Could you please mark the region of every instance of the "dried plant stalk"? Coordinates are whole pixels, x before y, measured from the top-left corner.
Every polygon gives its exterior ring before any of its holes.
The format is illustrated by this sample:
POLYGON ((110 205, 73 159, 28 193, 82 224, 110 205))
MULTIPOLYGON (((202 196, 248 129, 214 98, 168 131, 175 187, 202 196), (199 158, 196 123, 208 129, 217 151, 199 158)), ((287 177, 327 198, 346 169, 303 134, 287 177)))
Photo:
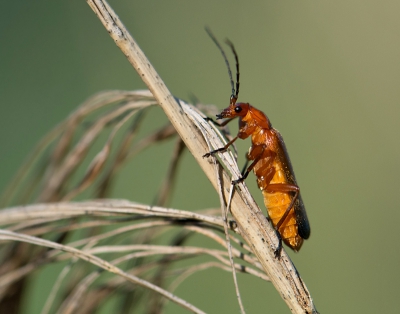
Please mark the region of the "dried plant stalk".
MULTIPOLYGON (((100 20, 116 44, 121 50, 146 84, 169 119, 213 185, 217 190, 217 180, 212 164, 201 156, 212 147, 221 147, 219 139, 214 139, 211 133, 212 129, 205 123, 189 118, 190 111, 182 102, 178 104, 130 34, 107 2, 103 0, 86 0, 100 20), (211 139, 208 144, 205 139, 211 139)), ((267 222, 264 216, 253 200, 244 184, 239 184, 232 200, 231 212, 239 227, 239 232, 251 247, 276 288, 290 309, 294 313, 316 313, 310 294, 287 254, 283 250, 281 260, 274 258, 274 250, 278 242, 274 230, 267 222)), ((231 180, 222 167, 218 170, 223 173, 222 178, 222 184, 226 194, 229 189, 231 180)), ((224 157, 227 153, 221 158, 225 165, 236 179, 239 175, 238 169, 226 161, 224 157)))
POLYGON ((169 292, 138 277, 131 275, 123 270, 96 256, 74 248, 38 238, 16 233, 4 230, 0 230, 0 240, 22 241, 25 243, 29 243, 51 248, 67 252, 83 260, 85 260, 99 267, 116 274, 136 284, 158 292, 160 294, 171 300, 175 301, 194 313, 204 313, 204 312, 169 292))

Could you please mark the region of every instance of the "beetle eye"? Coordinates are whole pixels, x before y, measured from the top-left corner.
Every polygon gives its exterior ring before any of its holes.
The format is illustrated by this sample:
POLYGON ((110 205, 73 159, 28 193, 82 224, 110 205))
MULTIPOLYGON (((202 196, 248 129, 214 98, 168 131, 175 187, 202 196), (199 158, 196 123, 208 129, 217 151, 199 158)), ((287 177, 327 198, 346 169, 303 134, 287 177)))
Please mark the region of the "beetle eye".
POLYGON ((236 113, 238 113, 242 111, 242 108, 240 106, 236 106, 234 110, 235 110, 236 113))

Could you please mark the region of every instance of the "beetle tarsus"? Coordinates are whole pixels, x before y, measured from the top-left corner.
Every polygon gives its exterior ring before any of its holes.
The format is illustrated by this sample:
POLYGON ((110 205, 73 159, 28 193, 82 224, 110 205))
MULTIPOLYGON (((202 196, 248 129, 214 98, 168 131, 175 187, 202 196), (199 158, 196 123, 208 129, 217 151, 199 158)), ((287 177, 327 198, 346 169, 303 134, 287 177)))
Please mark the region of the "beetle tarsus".
POLYGON ((245 179, 245 177, 242 177, 236 180, 231 181, 232 185, 237 185, 238 183, 242 183, 245 179))
POLYGON ((220 152, 224 152, 226 150, 224 147, 222 148, 211 151, 207 153, 202 156, 203 158, 213 156, 217 153, 220 152))
POLYGON ((282 243, 282 239, 280 235, 279 236, 279 232, 278 234, 279 242, 277 247, 274 252, 275 258, 277 258, 279 261, 281 257, 282 247, 283 249, 282 243))

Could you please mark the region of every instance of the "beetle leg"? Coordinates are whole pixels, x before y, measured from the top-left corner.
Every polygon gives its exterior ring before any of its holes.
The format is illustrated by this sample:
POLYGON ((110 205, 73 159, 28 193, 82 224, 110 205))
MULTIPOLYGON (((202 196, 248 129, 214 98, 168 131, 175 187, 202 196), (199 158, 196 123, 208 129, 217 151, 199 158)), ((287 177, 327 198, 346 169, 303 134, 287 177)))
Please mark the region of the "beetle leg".
POLYGON ((275 230, 279 241, 278 244, 278 245, 274 252, 275 258, 277 258, 279 260, 281 256, 281 252, 283 247, 282 242, 282 237, 280 233, 276 230, 275 230))
POLYGON ((229 147, 230 146, 238 139, 238 136, 237 136, 230 141, 223 147, 217 149, 209 152, 209 153, 204 154, 202 157, 205 158, 203 157, 208 157, 215 154, 216 153, 221 152, 225 152, 229 147))
POLYGON ((242 177, 245 173, 249 162, 249 160, 247 152, 245 156, 246 157, 246 161, 242 169, 241 173, 242 177))
POLYGON ((262 146, 262 149, 260 153, 254 158, 252 163, 247 167, 248 161, 250 160, 249 158, 249 154, 246 155, 247 160, 244 167, 242 171, 242 175, 239 179, 231 181, 233 182, 231 183, 235 185, 237 184, 244 181, 247 177, 251 171, 263 156, 265 151, 265 146, 262 146))
POLYGON ((222 127, 226 125, 235 118, 230 118, 222 122, 218 122, 213 119, 209 117, 205 117, 204 120, 208 121, 213 123, 219 127, 222 127))
MULTIPOLYGON (((246 179, 250 172, 254 167, 256 164, 261 158, 262 154, 260 154, 250 165, 247 169, 245 167, 242 171, 242 175, 239 179, 231 181, 233 182, 231 183, 235 185, 242 182, 246 179)), ((245 165, 247 166, 248 160, 245 165)))

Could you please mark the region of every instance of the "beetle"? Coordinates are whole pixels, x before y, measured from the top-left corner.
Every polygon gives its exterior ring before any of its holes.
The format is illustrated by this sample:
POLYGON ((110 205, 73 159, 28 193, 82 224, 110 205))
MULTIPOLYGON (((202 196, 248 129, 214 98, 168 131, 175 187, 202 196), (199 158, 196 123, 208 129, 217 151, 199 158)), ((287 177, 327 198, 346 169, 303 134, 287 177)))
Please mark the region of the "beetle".
POLYGON ((205 28, 208 33, 221 52, 228 68, 232 89, 229 106, 217 115, 217 119, 228 119, 218 125, 224 126, 237 117, 239 121, 239 130, 237 135, 223 147, 204 154, 203 157, 207 157, 224 152, 238 139, 251 138, 251 146, 246 156, 247 161, 243 169, 241 177, 237 180, 231 181, 234 185, 244 181, 252 170, 257 178, 257 183, 264 197, 264 203, 268 212, 268 217, 277 232, 279 243, 274 255, 279 259, 282 248, 282 241, 296 252, 300 250, 304 239, 308 239, 310 235, 310 226, 300 192, 284 141, 280 133, 272 127, 270 120, 263 112, 248 103, 238 102, 239 86, 239 64, 238 55, 233 44, 229 40, 225 41, 231 49, 236 61, 236 91, 234 87, 230 66, 223 49, 209 29, 205 28), (251 164, 247 166, 250 160, 251 164))

